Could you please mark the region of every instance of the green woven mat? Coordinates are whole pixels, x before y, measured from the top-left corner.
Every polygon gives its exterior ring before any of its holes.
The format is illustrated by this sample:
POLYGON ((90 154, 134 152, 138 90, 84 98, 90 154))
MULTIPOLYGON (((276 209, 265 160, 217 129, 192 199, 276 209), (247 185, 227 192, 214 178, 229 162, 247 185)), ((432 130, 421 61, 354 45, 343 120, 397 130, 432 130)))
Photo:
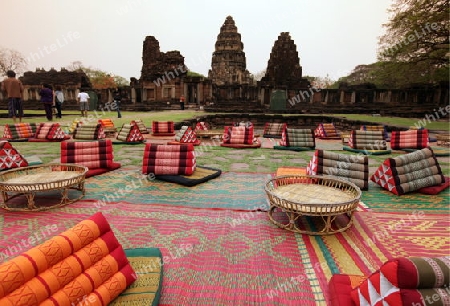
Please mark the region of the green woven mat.
POLYGON ((124 202, 136 204, 151 204, 155 203, 204 208, 219 208, 253 210, 268 209, 267 197, 264 191, 264 184, 268 178, 265 174, 224 172, 217 178, 192 187, 187 187, 174 183, 165 182, 157 179, 151 180, 136 170, 128 171, 124 169, 119 169, 115 171, 92 177, 86 180, 86 199, 97 200, 96 206, 103 207, 112 202, 124 202))
POLYGON ((159 248, 136 248, 134 249, 126 249, 125 252, 130 263, 137 276, 136 281, 132 284, 111 303, 108 305, 150 305, 155 306, 159 304, 161 294, 163 275, 163 264, 161 252, 159 248))
POLYGON ((450 213, 449 189, 443 191, 437 195, 427 195, 416 192, 409 193, 401 196, 398 196, 382 188, 378 185, 370 181, 368 191, 363 191, 361 199, 368 207, 370 209, 381 212, 410 212, 415 210, 430 213, 450 213))

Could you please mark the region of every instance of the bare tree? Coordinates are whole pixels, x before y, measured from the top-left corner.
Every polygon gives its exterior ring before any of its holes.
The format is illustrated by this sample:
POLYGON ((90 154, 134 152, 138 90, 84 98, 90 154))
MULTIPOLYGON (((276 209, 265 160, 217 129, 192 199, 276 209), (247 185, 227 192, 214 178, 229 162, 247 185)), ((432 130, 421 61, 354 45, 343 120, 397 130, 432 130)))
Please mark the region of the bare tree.
POLYGON ((19 51, 12 49, 0 47, 0 74, 5 75, 8 70, 13 70, 17 74, 21 74, 27 70, 27 62, 24 57, 19 51))
POLYGON ((83 65, 81 61, 73 61, 65 68, 70 71, 74 71, 83 70, 83 72, 86 68, 83 65))

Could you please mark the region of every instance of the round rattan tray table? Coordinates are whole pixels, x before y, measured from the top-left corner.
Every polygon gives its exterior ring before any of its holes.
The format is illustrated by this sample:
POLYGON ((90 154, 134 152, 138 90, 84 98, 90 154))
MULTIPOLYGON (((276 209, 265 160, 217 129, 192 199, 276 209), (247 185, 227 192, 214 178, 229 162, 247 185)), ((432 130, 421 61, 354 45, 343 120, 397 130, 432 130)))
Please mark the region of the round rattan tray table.
POLYGON ((315 235, 326 235, 333 234, 347 230, 353 224, 353 213, 357 209, 361 195, 361 189, 354 184, 348 181, 336 177, 326 176, 300 175, 286 175, 274 177, 265 183, 265 191, 271 204, 268 213, 269 219, 276 225, 281 228, 304 234, 315 235), (304 216, 319 217, 315 219, 314 226, 305 226, 304 216))
POLYGON ((3 200, 0 207, 12 211, 40 211, 63 206, 74 202, 84 197, 85 193, 84 183, 85 181, 85 175, 89 168, 84 166, 73 164, 45 164, 41 165, 11 169, 0 173, 0 190, 3 200), (49 192, 55 190, 61 191, 61 200, 54 204, 48 202, 44 205, 37 204, 35 201, 35 194, 49 192), (18 196, 25 196, 26 201, 11 201, 18 196), (80 192, 77 196, 69 195, 71 188, 80 192))

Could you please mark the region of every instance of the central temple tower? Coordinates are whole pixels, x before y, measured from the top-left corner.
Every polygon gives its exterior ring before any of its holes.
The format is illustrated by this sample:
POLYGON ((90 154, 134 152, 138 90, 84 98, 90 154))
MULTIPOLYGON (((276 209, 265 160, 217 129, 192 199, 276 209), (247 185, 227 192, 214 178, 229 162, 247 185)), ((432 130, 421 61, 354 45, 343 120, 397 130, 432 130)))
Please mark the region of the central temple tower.
POLYGON ((244 46, 241 40, 241 35, 238 31, 232 16, 228 16, 220 29, 215 46, 215 51, 213 52, 211 69, 207 75, 214 85, 213 88, 213 95, 215 99, 220 101, 227 100, 233 100, 248 99, 248 92, 247 87, 252 84, 252 79, 250 74, 246 68, 246 58, 243 50, 244 46))

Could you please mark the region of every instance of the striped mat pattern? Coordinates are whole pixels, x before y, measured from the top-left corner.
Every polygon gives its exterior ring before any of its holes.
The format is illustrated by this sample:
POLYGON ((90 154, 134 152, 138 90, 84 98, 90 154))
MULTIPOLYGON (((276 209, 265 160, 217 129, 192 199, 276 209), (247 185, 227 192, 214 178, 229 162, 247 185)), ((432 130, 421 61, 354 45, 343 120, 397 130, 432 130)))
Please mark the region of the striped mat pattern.
MULTIPOLYGON (((20 214, 5 211, 0 230, 5 234, 0 239, 0 255, 4 260, 14 248, 15 242, 27 238, 34 233, 39 233, 47 225, 52 224, 61 231, 72 226, 99 211, 103 213, 124 248, 156 247, 161 249, 164 260, 164 277, 160 305, 326 305, 328 297, 328 281, 334 273, 367 275, 378 268, 386 260, 401 256, 443 256, 450 252, 450 237, 446 234, 450 224, 446 215, 425 214, 416 210, 405 213, 388 213, 369 211, 356 212, 353 226, 345 232, 323 237, 296 234, 276 227, 268 220, 266 212, 254 211, 203 209, 165 205, 131 205, 119 202, 112 202, 99 208, 89 200, 83 200, 55 210, 50 214, 43 212, 20 214)), ((317 219, 301 219, 308 228, 315 228, 317 219)))

